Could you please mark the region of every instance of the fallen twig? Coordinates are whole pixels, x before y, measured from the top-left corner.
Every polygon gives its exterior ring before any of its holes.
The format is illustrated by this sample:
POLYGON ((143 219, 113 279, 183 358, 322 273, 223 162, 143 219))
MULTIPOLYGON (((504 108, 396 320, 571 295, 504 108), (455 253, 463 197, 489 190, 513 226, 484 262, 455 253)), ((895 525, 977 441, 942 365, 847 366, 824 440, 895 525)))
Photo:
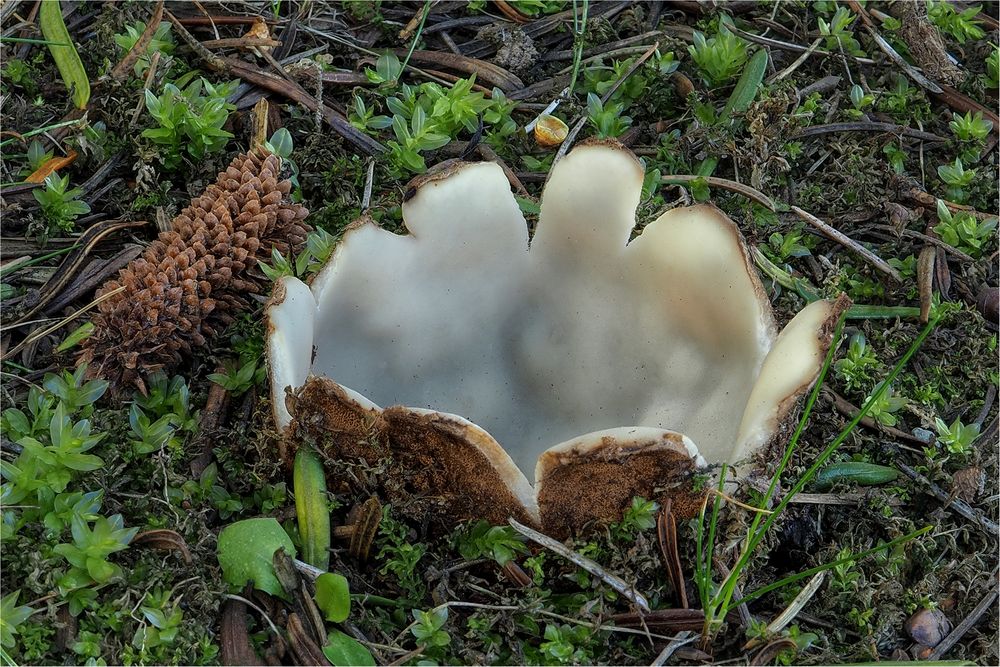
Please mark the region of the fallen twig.
MULTIPOLYGON (((879 430, 895 438, 917 443, 921 445, 927 445, 926 441, 902 430, 881 424, 868 415, 861 420, 860 424, 868 428, 879 430)), ((835 409, 851 419, 857 415, 860 409, 848 401, 835 391, 828 387, 823 387, 822 391, 826 397, 833 401, 835 409)))
MULTIPOLYGON (((491 63, 474 58, 443 52, 420 50, 414 50, 410 57, 410 62, 425 66, 435 66, 453 70, 467 74, 475 74, 477 79, 500 88, 506 92, 510 92, 524 88, 524 83, 517 77, 505 69, 491 63)), ((401 56, 406 53, 406 49, 398 49, 395 54, 401 56)))
POLYGON ((926 486, 930 493, 948 507, 953 509, 959 514, 981 528, 989 535, 995 538, 1000 530, 1000 526, 988 518, 979 510, 972 507, 964 501, 946 492, 937 485, 906 464, 900 461, 895 461, 895 467, 914 480, 926 486))
POLYGON ((671 510, 671 502, 668 498, 657 517, 657 531, 659 544, 669 578, 677 594, 680 606, 684 609, 689 609, 685 579, 679 553, 675 517, 671 510))
POLYGON ((380 143, 356 129, 341 115, 311 95, 295 82, 263 72, 244 62, 214 55, 191 35, 170 12, 163 12, 182 38, 211 69, 238 77, 270 91, 281 94, 301 104, 311 111, 320 113, 331 128, 366 154, 373 155, 383 152, 387 149, 380 143))
POLYGON ((162 19, 164 10, 164 0, 158 0, 151 16, 143 32, 124 58, 114 67, 109 76, 114 79, 122 79, 134 65, 141 55, 145 53, 156 32, 162 19))
POLYGON ((643 612, 649 613, 651 608, 647 599, 622 579, 615 575, 607 572, 595 562, 573 551, 558 541, 522 524, 511 517, 508 522, 519 533, 565 558, 605 582, 621 595, 630 601, 643 612))
POLYGON ((23 325, 33 316, 47 307, 50 301, 56 298, 60 292, 86 265, 88 256, 105 237, 120 230, 146 225, 147 221, 123 221, 118 220, 104 222, 93 225, 84 232, 77 241, 77 248, 68 255, 59 266, 55 273, 46 283, 34 306, 22 314, 12 323, 3 327, 0 331, 5 331, 23 325))
POLYGON ((886 56, 898 66, 912 79, 920 86, 933 93, 942 93, 941 89, 937 84, 926 77, 916 68, 906 62, 898 52, 880 35, 864 8, 855 0, 846 0, 851 9, 860 17, 863 26, 886 56))
MULTIPOLYGON (((800 591, 789 605, 767 625, 767 636, 775 636, 784 629, 798 614, 812 598, 825 580, 825 571, 821 571, 812 577, 809 581, 800 591)), ((754 637, 743 646, 743 650, 749 650, 759 645, 761 640, 754 637)))
POLYGON ((764 206, 771 211, 777 211, 774 203, 768 196, 753 188, 741 183, 717 177, 690 175, 669 175, 662 178, 661 182, 665 184, 675 184, 690 183, 697 180, 702 180, 709 186, 716 187, 738 193, 764 206))
POLYGON ((897 282, 902 282, 902 278, 896 270, 874 253, 833 227, 818 218, 796 206, 792 206, 791 210, 797 215, 829 238, 858 254, 870 264, 890 277, 897 282))
POLYGON ((668 643, 657 657, 651 664, 650 667, 659 667, 665 664, 676 651, 680 648, 695 641, 699 636, 695 633, 690 631, 683 631, 677 635, 675 639, 668 643))
POLYGON ((0 361, 8 360, 27 346, 56 331, 83 314, 87 312, 109 298, 123 291, 125 287, 120 287, 105 294, 44 330, 34 332, 12 348, 8 350, 0 357, 0 361))
POLYGON ((884 122, 843 122, 807 127, 798 132, 791 138, 796 139, 830 133, 863 131, 861 132, 887 132, 916 139, 927 141, 943 142, 947 139, 931 133, 912 129, 905 126, 884 122))
MULTIPOLYGON (((856 493, 797 493, 790 501, 790 503, 797 504, 830 505, 853 506, 858 506, 868 498, 868 494, 856 493)), ((886 498, 879 501, 890 506, 900 506, 905 505, 903 501, 897 498, 886 498)))
POLYGON ((814 52, 822 41, 822 37, 817 37, 810 45, 793 63, 767 80, 769 84, 773 84, 781 80, 792 73, 806 61, 814 52))
POLYGON ((951 254, 962 261, 971 262, 975 260, 972 257, 960 250, 946 243, 940 239, 912 230, 907 229, 899 230, 889 225, 874 224, 869 226, 870 228, 890 233, 897 236, 900 235, 920 240, 943 249, 947 253, 951 254))
POLYGON ((994 110, 987 107, 960 92, 954 88, 945 84, 941 84, 941 93, 933 93, 936 98, 943 101, 952 109, 959 112, 982 112, 983 116, 993 123, 993 132, 998 133, 1000 126, 1000 117, 994 110))

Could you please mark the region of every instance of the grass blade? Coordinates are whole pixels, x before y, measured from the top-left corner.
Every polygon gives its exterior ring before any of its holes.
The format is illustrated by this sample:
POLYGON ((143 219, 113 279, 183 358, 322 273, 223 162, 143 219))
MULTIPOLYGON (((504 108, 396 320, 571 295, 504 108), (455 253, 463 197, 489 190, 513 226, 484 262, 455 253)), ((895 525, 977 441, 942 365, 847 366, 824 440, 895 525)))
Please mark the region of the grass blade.
POLYGON ((40 3, 39 14, 39 23, 44 37, 49 42, 48 46, 64 83, 71 92, 75 106, 80 109, 85 109, 90 98, 90 84, 88 76, 63 20, 61 3, 57 0, 48 0, 40 3))
POLYGON ((748 594, 732 604, 733 607, 756 599, 768 593, 819 573, 850 562, 856 561, 882 550, 891 548, 899 544, 916 538, 932 530, 932 526, 925 527, 881 545, 872 548, 798 573, 781 579, 748 594))

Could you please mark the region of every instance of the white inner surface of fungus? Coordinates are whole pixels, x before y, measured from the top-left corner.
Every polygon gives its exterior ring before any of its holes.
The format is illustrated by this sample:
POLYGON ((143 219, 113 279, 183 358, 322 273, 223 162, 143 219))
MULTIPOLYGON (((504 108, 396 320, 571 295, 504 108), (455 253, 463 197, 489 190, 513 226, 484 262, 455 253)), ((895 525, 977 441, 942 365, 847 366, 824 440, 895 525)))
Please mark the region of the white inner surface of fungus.
MULTIPOLYGON (((490 162, 464 166, 456 174, 422 185, 402 210, 410 236, 393 235, 370 223, 349 231, 330 262, 311 287, 316 300, 312 374, 325 375, 384 407, 397 404, 459 414, 490 432, 530 480, 538 456, 549 447, 591 431, 633 425, 674 430, 689 436, 708 461, 726 460, 732 455, 748 398, 774 336, 771 316, 756 291, 734 226, 711 206, 669 211, 628 244, 642 183, 642 168, 626 152, 602 146, 579 147, 557 165, 544 192, 538 229, 529 246, 527 226, 501 169, 490 162)), ((307 317, 291 326, 310 327, 307 317)))

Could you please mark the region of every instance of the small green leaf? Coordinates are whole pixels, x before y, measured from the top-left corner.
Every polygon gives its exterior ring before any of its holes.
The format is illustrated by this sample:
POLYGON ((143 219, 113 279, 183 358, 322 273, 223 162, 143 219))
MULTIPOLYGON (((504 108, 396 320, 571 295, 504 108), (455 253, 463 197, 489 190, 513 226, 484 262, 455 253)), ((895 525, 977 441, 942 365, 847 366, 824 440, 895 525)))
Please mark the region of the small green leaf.
POLYGON ((269 143, 273 149, 274 154, 283 158, 287 158, 291 155, 293 148, 293 141, 290 132, 285 128, 279 128, 270 138, 269 143))
POLYGON ((515 199, 522 213, 533 215, 538 215, 540 212, 540 207, 538 203, 527 197, 519 196, 515 195, 515 199))
POLYGON ((299 532, 303 551, 303 560, 309 564, 324 570, 328 568, 330 555, 329 550, 331 542, 330 515, 327 500, 327 491, 324 468, 322 463, 316 454, 307 448, 301 447, 296 454, 293 471, 293 483, 299 532))
POLYGON ((893 481, 898 477, 898 471, 893 468, 864 462, 843 462, 830 465, 821 470, 815 477, 815 489, 822 491, 830 488, 839 481, 852 482, 864 486, 869 486, 883 484, 893 481))
POLYGON ((324 573, 318 577, 315 583, 316 587, 315 599, 317 604, 327 620, 336 623, 344 622, 349 616, 351 601, 348 581, 344 576, 334 573, 324 573))
POLYGON ((282 547, 293 558, 296 553, 295 546, 278 521, 272 518, 257 518, 239 521, 224 528, 219 535, 217 551, 219 563, 223 570, 224 579, 233 586, 241 587, 249 581, 254 583, 255 588, 276 596, 284 596, 284 592, 273 571, 272 558, 275 551, 282 547))
POLYGON ((73 347, 91 336, 94 330, 94 324, 91 322, 86 322, 71 333, 64 340, 56 349, 57 352, 63 352, 73 347))
POLYGON ((377 664, 368 649, 358 641, 339 631, 334 630, 329 633, 327 644, 322 650, 326 658, 336 667, 348 667, 352 666, 373 667, 377 664))
POLYGON ((746 110, 754 100, 761 85, 766 70, 768 59, 767 50, 759 49, 745 67, 742 74, 720 116, 720 120, 728 119, 733 113, 740 113, 746 110))

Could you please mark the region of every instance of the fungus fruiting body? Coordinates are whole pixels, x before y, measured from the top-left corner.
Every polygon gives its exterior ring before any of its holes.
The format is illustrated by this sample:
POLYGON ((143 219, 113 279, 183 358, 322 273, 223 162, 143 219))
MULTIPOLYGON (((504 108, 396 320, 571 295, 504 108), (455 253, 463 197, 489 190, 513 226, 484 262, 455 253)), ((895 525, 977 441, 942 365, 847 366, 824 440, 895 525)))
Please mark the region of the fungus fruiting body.
POLYGON ((409 235, 391 234, 365 218, 352 225, 326 265, 309 286, 291 277, 280 281, 268 311, 268 345, 276 422, 296 439, 322 440, 332 456, 348 460, 389 461, 410 492, 434 498, 453 518, 521 519, 563 533, 595 520, 615 520, 633 496, 672 497, 676 512, 693 512, 699 502, 689 483, 692 472, 708 463, 744 459, 776 440, 796 400, 816 378, 842 304, 820 300, 806 307, 779 333, 768 301, 736 225, 712 205, 669 210, 632 240, 644 171, 633 155, 616 144, 583 144, 555 165, 543 192, 537 229, 531 236, 501 168, 493 163, 457 163, 413 182, 402 210, 409 235))

